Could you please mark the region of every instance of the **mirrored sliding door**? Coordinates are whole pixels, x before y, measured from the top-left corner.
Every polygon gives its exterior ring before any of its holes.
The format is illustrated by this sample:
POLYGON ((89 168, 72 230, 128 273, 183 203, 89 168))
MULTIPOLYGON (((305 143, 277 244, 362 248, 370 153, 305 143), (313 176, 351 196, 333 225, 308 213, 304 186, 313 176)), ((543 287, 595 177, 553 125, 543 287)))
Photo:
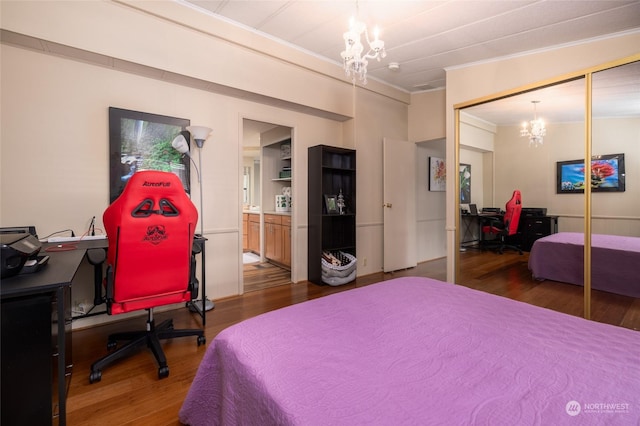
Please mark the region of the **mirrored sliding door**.
POLYGON ((628 276, 618 276, 625 268, 639 263, 618 251, 616 256, 621 263, 615 270, 603 266, 611 263, 610 252, 601 250, 595 243, 628 245, 640 240, 640 211, 637 207, 640 189, 625 185, 625 177, 640 172, 640 67, 635 61, 624 65, 614 64, 540 88, 530 87, 498 99, 467 105, 458 110, 457 129, 458 169, 467 173, 457 177, 461 214, 457 229, 460 252, 456 262, 456 283, 574 315, 640 330, 640 294, 618 289, 638 280, 628 276), (504 236, 486 235, 484 218, 471 214, 471 210, 482 212, 486 207, 504 211, 515 189, 521 193, 522 208, 516 233, 504 236), (522 250, 495 250, 495 238, 506 239, 505 247, 514 246, 522 250))
POLYGON ((591 318, 598 321, 612 323, 640 330, 640 247, 640 189, 637 184, 640 170, 640 62, 635 62, 592 73, 592 97, 591 150, 593 155, 590 172, 591 178, 591 318))

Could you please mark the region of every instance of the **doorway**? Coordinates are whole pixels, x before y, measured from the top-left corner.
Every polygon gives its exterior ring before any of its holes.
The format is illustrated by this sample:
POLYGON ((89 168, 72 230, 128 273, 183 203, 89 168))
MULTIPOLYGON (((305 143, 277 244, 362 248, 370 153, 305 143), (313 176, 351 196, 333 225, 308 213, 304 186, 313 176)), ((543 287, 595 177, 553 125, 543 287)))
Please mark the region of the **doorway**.
POLYGON ((242 254, 243 264, 243 291, 247 292, 291 283, 291 260, 292 168, 292 128, 276 124, 247 119, 243 119, 243 154, 242 178, 243 238, 242 254))

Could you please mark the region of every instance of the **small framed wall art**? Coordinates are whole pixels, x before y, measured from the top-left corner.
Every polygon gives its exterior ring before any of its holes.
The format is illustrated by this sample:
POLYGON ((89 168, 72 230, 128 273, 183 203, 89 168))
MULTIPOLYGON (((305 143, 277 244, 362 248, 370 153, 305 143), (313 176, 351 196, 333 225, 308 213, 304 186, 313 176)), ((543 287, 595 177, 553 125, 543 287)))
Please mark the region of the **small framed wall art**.
POLYGON ((460 163, 459 173, 460 175, 460 204, 467 204, 471 203, 470 190, 471 192, 471 165, 469 164, 460 163))
POLYGON ((434 157, 429 157, 429 191, 433 191, 440 192, 446 190, 446 167, 444 158, 434 157))

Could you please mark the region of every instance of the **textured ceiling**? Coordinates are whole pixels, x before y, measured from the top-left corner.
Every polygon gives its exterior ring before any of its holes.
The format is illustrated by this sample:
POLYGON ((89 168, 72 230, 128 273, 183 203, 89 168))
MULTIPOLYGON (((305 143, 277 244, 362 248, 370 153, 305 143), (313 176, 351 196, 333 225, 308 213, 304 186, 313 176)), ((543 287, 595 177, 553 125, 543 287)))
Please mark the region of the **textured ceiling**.
MULTIPOLYGON (((356 15, 372 29, 375 25, 381 29, 380 38, 385 41, 387 57, 379 62, 370 60, 368 76, 409 92, 413 92, 446 87, 445 69, 572 43, 623 32, 640 30, 640 1, 599 0, 595 1, 549 1, 459 0, 437 1, 400 0, 338 1, 310 0, 274 1, 266 0, 226 0, 220 1, 188 0, 204 13, 212 13, 226 20, 303 50, 341 66, 340 52, 344 49, 342 34, 347 29, 350 17, 356 15), (393 72, 387 65, 396 61, 401 67, 393 72)), ((538 114, 558 123, 584 119, 584 82, 578 81, 475 107, 470 111, 476 116, 496 124, 514 124, 533 114, 532 100, 539 100, 538 114)), ((602 116, 640 116, 640 68, 636 66, 610 73, 597 87, 599 106, 593 110, 602 116)))
POLYGON ((296 0, 287 1, 251 0, 189 0, 206 13, 212 13, 336 63, 340 64, 340 53, 344 48, 342 34, 347 30, 350 17, 356 15, 367 24, 370 30, 378 26, 386 46, 387 56, 381 62, 369 61, 369 76, 410 92, 445 87, 445 68, 531 51, 640 28, 640 1, 503 1, 485 0, 481 1, 457 0, 441 1, 393 0, 348 1, 296 0), (400 66, 399 71, 390 71, 387 65, 396 61, 400 66))

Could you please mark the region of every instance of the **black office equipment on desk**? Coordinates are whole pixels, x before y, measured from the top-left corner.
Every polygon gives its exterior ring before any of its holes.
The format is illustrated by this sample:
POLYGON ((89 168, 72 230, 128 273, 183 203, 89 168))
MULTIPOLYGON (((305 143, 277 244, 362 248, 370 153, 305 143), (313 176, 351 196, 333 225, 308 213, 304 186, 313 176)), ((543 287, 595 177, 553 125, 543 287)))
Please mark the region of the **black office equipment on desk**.
POLYGON ((481 211, 481 213, 491 213, 491 214, 495 213, 499 214, 501 211, 501 209, 497 207, 483 207, 481 211))
POLYGON ((29 233, 19 232, 16 233, 0 233, 0 245, 1 253, 0 257, 1 263, 1 269, 0 278, 7 278, 16 275, 22 271, 25 266, 25 263, 29 262, 25 272, 33 272, 48 261, 48 256, 42 256, 38 259, 37 255, 41 248, 41 243, 36 237, 29 233))
POLYGON ((547 215, 547 208, 526 208, 522 208, 521 216, 526 217, 543 217, 547 215))

